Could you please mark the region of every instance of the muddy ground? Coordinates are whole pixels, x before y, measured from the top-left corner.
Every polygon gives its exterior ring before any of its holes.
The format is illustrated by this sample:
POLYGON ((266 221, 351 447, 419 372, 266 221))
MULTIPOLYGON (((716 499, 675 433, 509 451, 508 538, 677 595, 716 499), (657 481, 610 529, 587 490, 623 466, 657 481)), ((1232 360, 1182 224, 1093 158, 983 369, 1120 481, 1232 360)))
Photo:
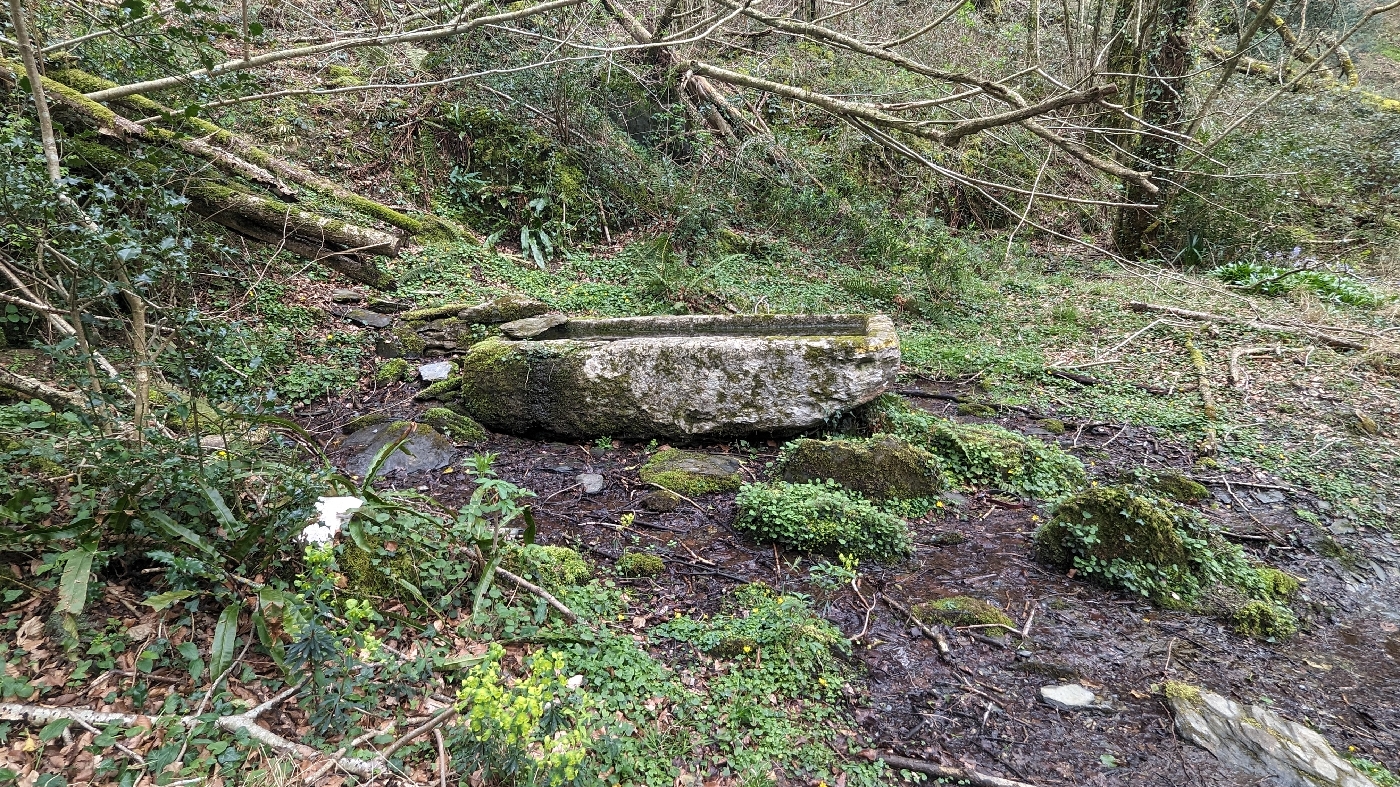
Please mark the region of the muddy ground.
MULTIPOLYGON (((872 744, 883 750, 1042 784, 1260 785, 1259 776, 1224 768, 1208 752, 1177 740, 1165 703, 1152 687, 1166 679, 1190 681, 1243 702, 1264 703, 1319 730, 1340 752, 1359 754, 1400 772, 1400 538, 1343 522, 1321 527, 1300 520, 1295 510, 1314 511, 1328 524, 1326 503, 1262 474, 1230 467, 1197 477, 1216 494, 1203 510, 1252 554, 1307 580, 1297 606, 1304 630, 1284 643, 1261 642, 1234 634, 1218 619, 1154 608, 1142 600, 1072 579, 1033 560, 1030 538, 1045 510, 990 490, 967 494, 947 513, 915 522, 916 556, 898 566, 861 565, 863 598, 849 590, 824 598, 806 581, 806 560, 733 532, 733 494, 705 495, 669 514, 643 512, 636 503, 649 490, 637 477, 643 446, 623 444, 610 448, 496 436, 473 450, 495 452, 500 476, 535 491, 540 542, 573 545, 604 565, 639 538, 667 557, 668 573, 654 580, 625 580, 638 608, 715 611, 726 588, 756 580, 818 596, 822 614, 854 638, 860 678, 852 710, 872 744), (945 655, 884 598, 908 605, 950 595, 974 595, 998 602, 1025 630, 1026 636, 943 630, 950 649, 945 655), (1038 701, 1040 686, 1075 680, 1112 699, 1113 712, 1060 712, 1038 701), (601 473, 608 481, 602 494, 583 495, 574 480, 582 472, 601 473), (625 535, 614 524, 630 511, 636 523, 625 535)), ((1061 445, 1081 458, 1096 478, 1136 465, 1190 472, 1195 453, 1172 435, 1120 425, 1070 421, 1064 435, 1052 435, 1036 425, 1044 414, 1007 408, 990 420, 956 415, 956 388, 927 384, 904 392, 915 405, 961 420, 987 420, 1061 445)), ((333 449, 343 422, 369 411, 411 417, 418 409, 408 388, 394 386, 311 408, 301 416, 333 449)), ((428 474, 389 480, 418 487, 449 503, 461 503, 472 489, 465 474, 428 474)), ((777 446, 769 442, 743 454, 749 476, 760 479, 777 446)), ((735 452, 734 446, 701 446, 698 450, 735 452)))

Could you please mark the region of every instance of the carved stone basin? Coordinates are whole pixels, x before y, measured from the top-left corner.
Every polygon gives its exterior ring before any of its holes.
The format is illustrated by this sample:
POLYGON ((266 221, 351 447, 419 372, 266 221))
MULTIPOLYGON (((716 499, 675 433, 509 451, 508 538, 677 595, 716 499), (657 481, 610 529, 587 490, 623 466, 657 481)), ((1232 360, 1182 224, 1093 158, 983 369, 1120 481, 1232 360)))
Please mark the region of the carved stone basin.
POLYGON ((473 417, 496 432, 577 437, 658 438, 717 437, 800 432, 875 397, 894 385, 900 357, 898 339, 889 318, 883 315, 742 315, 650 317, 585 320, 536 319, 533 323, 502 333, 531 338, 518 340, 494 338, 473 345, 461 361, 460 402, 473 417))

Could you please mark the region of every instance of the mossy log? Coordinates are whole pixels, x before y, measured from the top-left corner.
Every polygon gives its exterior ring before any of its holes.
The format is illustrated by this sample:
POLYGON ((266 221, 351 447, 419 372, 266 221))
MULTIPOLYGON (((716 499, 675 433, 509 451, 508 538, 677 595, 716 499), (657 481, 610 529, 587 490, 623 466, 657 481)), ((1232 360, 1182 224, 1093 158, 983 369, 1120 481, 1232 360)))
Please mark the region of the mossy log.
MULTIPOLYGON (((398 239, 383 232, 353 225, 255 194, 231 182, 202 178, 187 174, 182 182, 174 183, 190 201, 195 212, 234 231, 260 241, 281 246, 288 251, 324 264, 357 282, 381 289, 392 289, 396 283, 366 255, 392 255, 397 253, 398 239)), ((169 180, 169 173, 147 160, 138 160, 114 148, 89 140, 71 139, 66 160, 72 166, 103 172, 125 168, 146 180, 169 180)))
MULTIPOLYGON (((336 200, 345 207, 414 235, 457 237, 467 232, 455 224, 435 216, 413 217, 391 207, 364 197, 297 164, 272 155, 245 137, 198 117, 192 118, 141 95, 132 95, 116 100, 113 104, 142 118, 157 117, 172 124, 175 130, 196 137, 207 151, 203 156, 218 165, 221 159, 241 161, 240 166, 251 167, 266 173, 276 183, 283 179, 336 200)), ((116 87, 117 84, 75 68, 61 68, 49 72, 52 79, 82 94, 116 87)))

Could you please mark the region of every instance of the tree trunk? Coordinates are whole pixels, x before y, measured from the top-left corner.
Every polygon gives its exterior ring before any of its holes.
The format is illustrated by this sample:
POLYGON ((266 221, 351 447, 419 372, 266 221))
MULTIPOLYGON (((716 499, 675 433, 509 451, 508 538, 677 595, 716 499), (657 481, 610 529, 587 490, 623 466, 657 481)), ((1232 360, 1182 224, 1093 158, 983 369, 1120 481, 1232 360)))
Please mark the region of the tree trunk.
MULTIPOLYGON (((1144 73, 1140 78, 1142 85, 1142 119, 1145 126, 1180 132, 1185 124, 1186 77, 1195 65, 1188 34, 1196 19, 1199 8, 1198 0, 1161 0, 1144 73)), ((1159 207, 1153 209, 1124 207, 1119 209, 1114 236, 1116 250, 1127 256, 1145 256, 1155 252, 1161 234, 1163 207, 1170 199, 1169 189, 1155 195, 1159 207)), ((1133 152, 1137 159, 1132 165, 1149 170, 1152 180, 1160 180, 1175 167, 1181 147, 1180 142, 1157 133, 1140 134, 1133 152)), ((1127 183, 1125 198, 1129 203, 1150 203, 1155 197, 1139 183, 1127 183)))

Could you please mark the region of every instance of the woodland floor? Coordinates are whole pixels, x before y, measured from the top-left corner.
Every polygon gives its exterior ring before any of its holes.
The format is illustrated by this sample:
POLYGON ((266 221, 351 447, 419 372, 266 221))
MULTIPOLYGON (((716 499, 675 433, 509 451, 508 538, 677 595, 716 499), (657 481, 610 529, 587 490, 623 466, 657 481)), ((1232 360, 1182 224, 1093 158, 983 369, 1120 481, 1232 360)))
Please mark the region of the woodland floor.
MULTIPOLYGON (((475 450, 496 453, 500 476, 539 493, 536 509, 541 542, 574 546, 608 563, 639 542, 667 558, 668 574, 655 580, 625 580, 635 610, 714 613, 725 590, 750 580, 823 598, 822 613, 850 637, 865 631, 855 653, 862 679, 850 706, 870 746, 1041 784, 1254 784, 1257 776, 1223 768, 1209 753, 1177 740, 1165 702, 1152 688, 1166 679, 1189 681, 1244 701, 1265 703, 1291 718, 1307 720, 1339 748, 1400 769, 1400 573, 1400 537, 1360 525, 1340 534, 1314 528, 1294 512, 1330 509, 1315 496, 1263 473, 1238 469, 1201 477, 1215 493, 1206 514, 1252 554, 1307 580, 1300 608, 1304 631, 1284 643, 1264 643, 1234 634, 1213 618, 1157 609, 1143 601, 1069 578, 1034 561, 1029 538, 1044 512, 1032 504, 990 492, 969 493, 946 514, 915 522, 916 557, 893 568, 862 567, 864 593, 911 604, 955 594, 993 599, 1029 630, 1026 637, 959 634, 945 656, 898 611, 882 602, 870 608, 850 590, 824 595, 807 581, 800 556, 755 543, 733 531, 733 493, 704 495, 671 514, 649 514, 635 504, 649 489, 636 475, 646 453, 636 444, 611 448, 497 436, 475 450), (1039 702, 1040 686, 1074 680, 1113 698, 1116 712, 1062 713, 1039 702), (581 472, 600 473, 608 480, 603 493, 582 495, 573 480, 581 472), (635 515, 633 529, 622 535, 613 525, 624 512, 635 515), (966 539, 949 545, 951 532, 966 539)), ((946 417, 996 423, 1064 446, 1102 476, 1136 466, 1192 472, 1193 450, 1159 430, 1068 419, 1066 433, 1056 437, 1036 424, 1049 414, 1010 410, 988 420, 959 416, 952 397, 976 395, 970 387, 925 384, 904 390, 910 401, 946 417)), ((312 428, 327 436, 356 414, 375 410, 409 418, 415 410, 408 391, 391 389, 313 409, 312 428)), ((463 502, 472 489, 463 474, 406 479, 449 505, 463 502)), ((748 454, 744 471, 757 480, 777 451, 770 444, 748 454)), ((649 614, 641 611, 633 626, 643 631, 649 614)), ((733 452, 732 445, 700 449, 733 452)))

